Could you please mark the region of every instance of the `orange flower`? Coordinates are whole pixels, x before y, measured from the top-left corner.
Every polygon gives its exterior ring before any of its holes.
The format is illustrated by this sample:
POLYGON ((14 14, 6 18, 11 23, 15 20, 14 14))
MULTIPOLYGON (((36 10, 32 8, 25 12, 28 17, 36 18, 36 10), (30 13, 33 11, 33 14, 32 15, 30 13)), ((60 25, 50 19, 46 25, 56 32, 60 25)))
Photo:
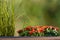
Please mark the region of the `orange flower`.
POLYGON ((40 28, 40 32, 44 32, 44 29, 42 28, 40 28))
POLYGON ((29 34, 31 34, 37 31, 33 28, 32 28, 30 32, 29 30, 29 34))
POLYGON ((40 33, 40 32, 44 32, 44 29, 42 28, 37 28, 37 32, 40 33))
POLYGON ((40 33, 40 29, 38 28, 37 27, 37 32, 40 33))
POLYGON ((49 27, 50 26, 42 26, 41 29, 45 30, 45 29, 49 27))
POLYGON ((33 31, 29 31, 29 34, 32 35, 33 33, 33 31))
POLYGON ((31 31, 34 32, 36 31, 33 27, 31 31))
POLYGON ((38 32, 44 32, 46 28, 50 27, 48 26, 40 26, 42 27, 38 28, 38 32))
POLYGON ((43 26, 36 26, 33 28, 38 29, 42 27, 43 26))
POLYGON ((29 30, 33 27, 29 26, 28 26, 24 29, 27 30, 29 30))

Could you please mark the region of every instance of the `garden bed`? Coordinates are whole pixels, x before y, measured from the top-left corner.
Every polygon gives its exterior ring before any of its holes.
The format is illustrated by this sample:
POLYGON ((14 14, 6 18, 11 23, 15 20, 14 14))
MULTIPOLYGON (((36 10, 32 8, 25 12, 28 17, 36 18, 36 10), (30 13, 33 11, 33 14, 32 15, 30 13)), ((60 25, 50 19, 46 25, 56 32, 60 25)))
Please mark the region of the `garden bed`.
POLYGON ((25 36, 30 37, 43 37, 41 36, 46 37, 46 36, 49 37, 47 36, 52 37, 56 36, 56 37, 60 35, 59 30, 59 28, 54 26, 33 26, 35 27, 31 26, 28 26, 23 29, 19 30, 18 31, 19 36, 23 37, 27 37, 25 36))

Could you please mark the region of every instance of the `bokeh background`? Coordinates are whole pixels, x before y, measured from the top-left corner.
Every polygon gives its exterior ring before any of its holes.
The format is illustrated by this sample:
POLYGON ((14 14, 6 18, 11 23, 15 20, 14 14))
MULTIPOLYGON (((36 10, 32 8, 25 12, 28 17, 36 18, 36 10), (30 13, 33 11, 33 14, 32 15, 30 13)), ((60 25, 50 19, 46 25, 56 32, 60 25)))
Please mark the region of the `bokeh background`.
POLYGON ((50 25, 60 27, 60 0, 22 0, 18 1, 20 0, 15 0, 15 4, 16 2, 15 7, 15 15, 16 13, 15 17, 16 19, 15 24, 16 22, 15 26, 16 30, 18 30, 30 25, 32 26, 41 25, 41 26, 44 25, 42 26, 46 25, 50 25))
MULTIPOLYGON (((7 9, 7 11, 10 16, 9 17, 11 17, 13 21, 13 23, 11 23, 12 24, 14 25, 15 24, 14 28, 15 27, 15 33, 14 34, 15 36, 18 36, 18 33, 17 32, 18 30, 23 28, 27 26, 30 26, 31 25, 31 26, 37 26, 38 25, 44 26, 44 25, 52 25, 52 26, 56 26, 60 28, 60 0, 2 0, 0 2, 1 5, 4 3, 3 8, 4 8, 4 6, 7 6, 5 7, 7 9), (14 17, 13 19, 12 17, 14 17), (5 3, 7 3, 5 4, 5 3), (13 24, 13 23, 15 23, 13 24), (14 14, 14 15, 13 15, 14 14), (12 15, 12 16, 11 15, 12 15)), ((0 7, 0 9, 2 9, 2 7, 0 7)), ((1 10, 0 10, 1 11, 1 10)), ((3 12, 3 11, 2 11, 3 12)), ((5 13, 4 13, 5 14, 5 13)), ((10 22, 9 22, 10 23, 10 22)), ((12 26, 13 27, 13 26, 12 26)))

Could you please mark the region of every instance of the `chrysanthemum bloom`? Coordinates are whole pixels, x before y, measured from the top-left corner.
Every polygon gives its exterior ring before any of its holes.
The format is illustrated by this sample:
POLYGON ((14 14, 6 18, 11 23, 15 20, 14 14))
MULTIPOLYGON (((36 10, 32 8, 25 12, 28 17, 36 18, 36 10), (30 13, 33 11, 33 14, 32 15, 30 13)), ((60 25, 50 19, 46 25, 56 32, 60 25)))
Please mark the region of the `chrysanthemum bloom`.
POLYGON ((28 26, 24 29, 27 30, 31 30, 32 27, 30 26, 28 26))

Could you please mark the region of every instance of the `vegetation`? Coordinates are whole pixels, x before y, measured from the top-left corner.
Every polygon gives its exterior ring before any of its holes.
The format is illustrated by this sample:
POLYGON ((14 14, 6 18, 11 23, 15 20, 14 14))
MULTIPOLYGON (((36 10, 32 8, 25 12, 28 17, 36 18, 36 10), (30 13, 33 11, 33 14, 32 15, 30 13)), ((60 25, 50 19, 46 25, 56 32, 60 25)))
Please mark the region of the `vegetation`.
POLYGON ((41 25, 49 25, 56 26, 60 27, 60 0, 0 0, 0 36, 13 36, 14 34, 14 29, 17 34, 16 30, 24 28, 29 25, 34 26, 39 25, 43 26, 41 25), (15 20, 14 18, 15 16, 15 20), (4 29, 4 30, 3 31, 3 29, 4 29))
POLYGON ((0 0, 0 6, 1 4, 0 9, 0 36, 14 36, 14 8, 13 4, 14 5, 12 0, 12 6, 10 3, 11 11, 8 6, 8 1, 6 0, 0 0), (9 12, 10 10, 10 14, 9 12))
POLYGON ((32 36, 38 37, 37 36, 41 37, 39 36, 59 36, 59 31, 57 30, 60 30, 56 27, 52 26, 37 26, 31 27, 33 26, 27 26, 27 27, 21 30, 18 30, 19 37, 20 36, 24 36, 22 37, 29 36, 31 37, 32 36))

